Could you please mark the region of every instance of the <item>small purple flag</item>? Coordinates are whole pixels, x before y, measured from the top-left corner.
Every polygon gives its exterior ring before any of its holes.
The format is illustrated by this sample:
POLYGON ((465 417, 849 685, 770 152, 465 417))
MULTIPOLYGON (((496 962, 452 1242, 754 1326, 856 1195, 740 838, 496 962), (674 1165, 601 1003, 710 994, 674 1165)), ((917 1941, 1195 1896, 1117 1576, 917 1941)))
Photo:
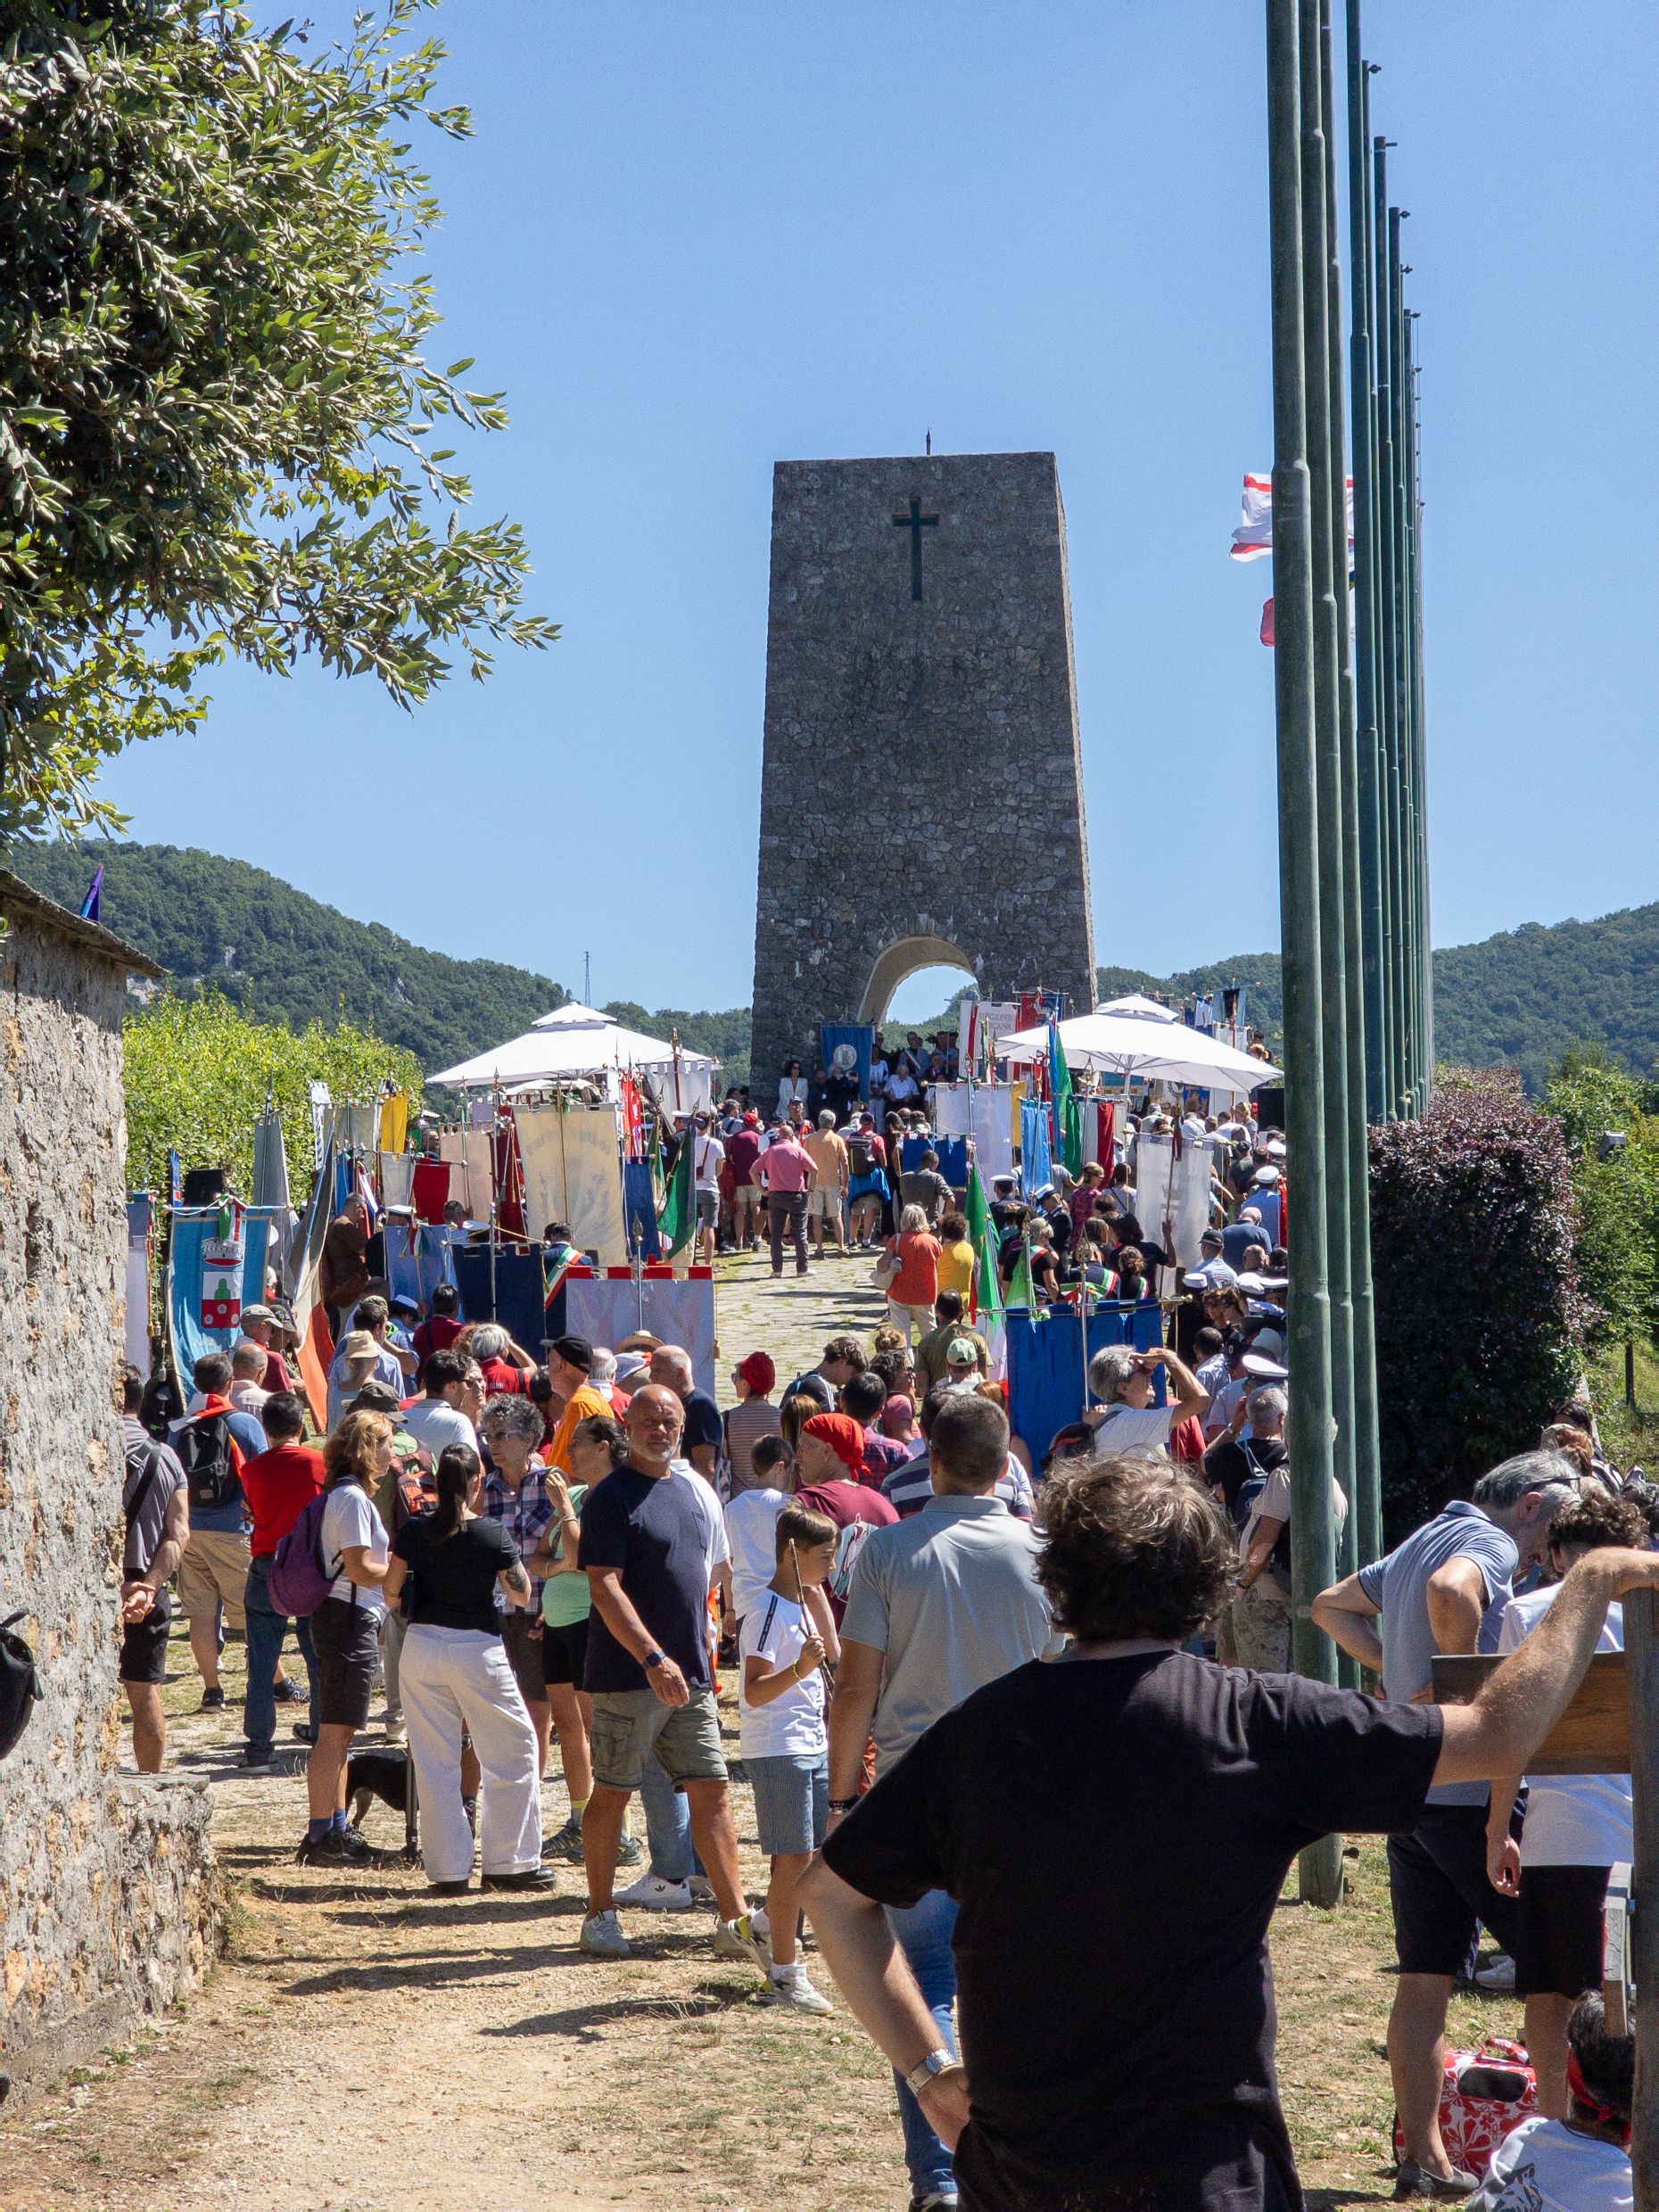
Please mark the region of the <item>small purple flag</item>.
POLYGON ((103 866, 100 865, 95 871, 84 898, 79 911, 80 918, 95 921, 99 921, 101 892, 104 871, 103 866))

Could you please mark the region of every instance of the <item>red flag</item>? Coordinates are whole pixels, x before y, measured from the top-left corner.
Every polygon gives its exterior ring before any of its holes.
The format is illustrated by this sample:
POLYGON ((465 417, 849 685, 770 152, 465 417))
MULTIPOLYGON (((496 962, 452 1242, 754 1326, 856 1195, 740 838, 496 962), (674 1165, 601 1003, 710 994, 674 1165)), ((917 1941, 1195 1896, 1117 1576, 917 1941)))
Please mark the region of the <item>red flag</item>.
POLYGON ((1270 596, 1263 605, 1259 634, 1263 647, 1273 648, 1275 644, 1274 600, 1270 596))

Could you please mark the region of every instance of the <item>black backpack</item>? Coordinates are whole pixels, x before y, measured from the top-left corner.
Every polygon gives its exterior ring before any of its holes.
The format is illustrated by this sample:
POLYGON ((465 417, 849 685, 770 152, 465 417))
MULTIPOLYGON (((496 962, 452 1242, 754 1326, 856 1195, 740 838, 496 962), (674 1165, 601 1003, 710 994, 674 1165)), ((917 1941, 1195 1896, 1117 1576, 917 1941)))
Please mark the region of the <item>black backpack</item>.
POLYGON ((37 1678, 34 1655, 29 1646, 14 1630, 13 1624, 26 1616, 20 1611, 0 1625, 0 1760, 9 1754, 21 1736, 34 1703, 43 1696, 37 1678))
POLYGON ((238 1481, 233 1461, 227 1416, 219 1414, 202 1416, 189 1422, 174 1433, 173 1445, 187 1478, 191 1507, 210 1509, 228 1506, 237 1495, 238 1481))

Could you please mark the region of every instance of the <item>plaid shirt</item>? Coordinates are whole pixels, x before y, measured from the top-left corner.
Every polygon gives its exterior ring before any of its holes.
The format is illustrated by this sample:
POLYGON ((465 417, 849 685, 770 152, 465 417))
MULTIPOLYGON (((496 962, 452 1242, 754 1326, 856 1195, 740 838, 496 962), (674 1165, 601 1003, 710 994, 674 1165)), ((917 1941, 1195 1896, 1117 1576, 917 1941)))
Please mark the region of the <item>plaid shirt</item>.
MULTIPOLYGON (((539 1457, 532 1457, 522 1482, 515 1489, 496 1468, 490 1468, 483 1480, 483 1511, 493 1520, 506 1525, 522 1560, 526 1562, 539 1547, 552 1518, 553 1507, 546 1491, 543 1464, 539 1457)), ((528 1618, 540 1620, 543 1581, 533 1577, 528 1618)))

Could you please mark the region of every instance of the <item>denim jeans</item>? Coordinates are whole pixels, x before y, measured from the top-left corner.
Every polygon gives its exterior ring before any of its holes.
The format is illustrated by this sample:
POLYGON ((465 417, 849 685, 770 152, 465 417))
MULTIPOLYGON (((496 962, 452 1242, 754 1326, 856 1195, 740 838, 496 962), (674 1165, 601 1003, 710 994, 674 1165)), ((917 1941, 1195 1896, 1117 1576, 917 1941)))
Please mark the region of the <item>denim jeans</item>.
POLYGON ((273 1748, 276 1721, 273 1679, 287 1630, 292 1625, 308 1677, 310 1723, 316 1726, 318 1686, 315 1655, 309 1621, 292 1622, 272 1609, 268 1590, 269 1556, 260 1555, 251 1561, 245 1591, 247 1658, 247 1684, 244 1703, 244 1735, 249 1745, 266 1753, 273 1748))
POLYGON ((683 1793, 675 1789, 654 1756, 648 1761, 640 1792, 646 1820, 649 1872, 666 1881, 683 1882, 706 1871, 692 1845, 689 1803, 683 1793))
MULTIPOLYGON (((924 2000, 938 2025, 940 2043, 954 2056, 957 2049, 953 2019, 955 1978, 952 1938, 958 1913, 957 1902, 945 1891, 931 1891, 911 1909, 885 1909, 891 1930, 912 1972, 924 2000)), ((912 2196, 918 2200, 936 2192, 956 2198, 952 2156, 924 2116, 917 2100, 896 2069, 895 2079, 912 2196)))

